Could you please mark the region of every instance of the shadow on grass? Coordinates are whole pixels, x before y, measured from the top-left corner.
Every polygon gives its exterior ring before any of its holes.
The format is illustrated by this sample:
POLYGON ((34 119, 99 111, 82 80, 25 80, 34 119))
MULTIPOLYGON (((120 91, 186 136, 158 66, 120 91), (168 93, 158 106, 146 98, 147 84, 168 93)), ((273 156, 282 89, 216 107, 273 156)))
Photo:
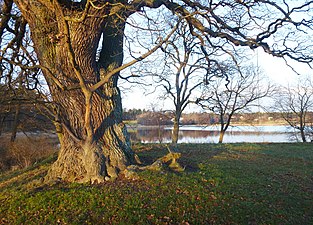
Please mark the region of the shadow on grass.
MULTIPOLYGON (((56 184, 29 187, 36 170, 47 170, 53 160, 39 166, 38 164, 23 175, 19 174, 21 180, 10 183, 0 189, 0 223, 13 224, 77 224, 214 224, 313 224, 313 202, 312 198, 313 166, 312 162, 313 156, 312 145, 294 144, 248 144, 178 144, 179 151, 183 156, 177 161, 186 168, 186 172, 178 174, 173 172, 157 173, 153 171, 142 171, 140 175, 142 179, 131 182, 121 179, 96 185, 84 184, 54 183, 56 184)), ((134 151, 138 154, 144 164, 149 164, 168 153, 166 145, 147 144, 133 145, 134 151)), ((13 181, 14 177, 6 176, 5 181, 13 181)))
POLYGON ((1 174, 0 179, 0 190, 6 189, 12 187, 12 188, 17 187, 21 187, 26 184, 29 184, 35 181, 37 181, 43 178, 46 174, 51 164, 55 161, 57 157, 57 153, 54 153, 54 154, 47 158, 42 161, 41 162, 26 168, 19 170, 15 171, 11 171, 1 174))

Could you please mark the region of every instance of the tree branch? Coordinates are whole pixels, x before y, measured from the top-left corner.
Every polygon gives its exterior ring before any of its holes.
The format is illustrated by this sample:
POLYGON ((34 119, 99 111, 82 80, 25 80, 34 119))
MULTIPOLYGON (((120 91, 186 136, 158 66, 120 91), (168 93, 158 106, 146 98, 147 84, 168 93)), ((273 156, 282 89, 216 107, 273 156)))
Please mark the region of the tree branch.
POLYGON ((107 72, 101 80, 97 83, 90 87, 90 91, 93 92, 94 92, 103 85, 108 82, 109 82, 110 78, 119 72, 125 69, 126 68, 131 66, 138 62, 143 60, 152 54, 159 49, 162 45, 168 41, 171 36, 175 31, 176 30, 178 25, 176 25, 166 37, 165 39, 160 40, 160 42, 153 48, 144 54, 139 57, 119 67, 107 72))

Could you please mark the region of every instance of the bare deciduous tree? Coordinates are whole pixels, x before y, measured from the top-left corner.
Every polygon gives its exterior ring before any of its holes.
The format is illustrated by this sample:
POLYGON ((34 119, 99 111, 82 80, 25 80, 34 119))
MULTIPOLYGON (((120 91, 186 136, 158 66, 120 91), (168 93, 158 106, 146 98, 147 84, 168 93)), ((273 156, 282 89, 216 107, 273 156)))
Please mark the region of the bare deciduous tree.
POLYGON ((5 57, 4 52, 8 53, 25 37, 23 29, 29 27, 39 65, 29 65, 23 63, 25 68, 36 67, 41 69, 49 88, 54 104, 55 122, 59 136, 61 147, 58 158, 46 176, 46 180, 57 179, 72 182, 103 182, 105 177, 113 178, 126 169, 128 165, 135 162, 135 155, 131 149, 126 129, 122 121, 122 108, 118 80, 120 72, 126 68, 149 56, 168 41, 170 36, 176 30, 176 25, 154 40, 154 46, 148 48, 147 52, 136 56, 132 61, 123 62, 124 28, 133 22, 129 18, 135 14, 145 15, 147 23, 141 28, 154 32, 149 29, 150 19, 146 9, 162 10, 172 12, 171 17, 177 18, 177 22, 186 21, 192 35, 197 38, 203 47, 207 41, 211 45, 229 52, 241 46, 253 49, 260 47, 266 52, 278 57, 290 58, 308 64, 312 63, 311 45, 307 43, 311 30, 313 1, 284 1, 280 2, 266 1, 201 1, 185 0, 181 1, 171 0, 118 0, 114 1, 96 0, 13 0, 3 0, 1 4, 1 19, 0 26, 1 48, 0 60, 2 69, 5 61, 11 65, 17 65, 16 61, 11 64, 10 57, 5 57), (15 7, 19 9, 19 13, 12 13, 15 7), (297 40, 295 47, 293 40, 297 40), (6 32, 11 33, 5 37, 6 32))
POLYGON ((307 142, 307 137, 312 134, 312 126, 313 120, 312 116, 313 106, 313 83, 309 77, 299 77, 298 83, 294 85, 290 85, 287 87, 281 87, 279 93, 275 97, 275 103, 274 110, 278 111, 286 122, 293 128, 299 131, 302 142, 307 142))
POLYGON ((258 100, 271 95, 275 90, 275 86, 265 81, 265 77, 264 74, 260 73, 258 68, 251 66, 243 68, 239 71, 237 67, 227 65, 221 67, 222 71, 222 76, 213 78, 204 86, 203 96, 196 101, 204 108, 208 109, 219 116, 220 132, 218 143, 222 143, 225 133, 231 124, 234 114, 249 110, 250 106, 258 106, 258 100))
POLYGON ((194 102, 196 98, 195 93, 209 74, 210 68, 210 58, 214 53, 214 49, 209 55, 208 51, 203 52, 204 46, 202 49, 198 39, 193 36, 189 31, 188 24, 184 23, 183 22, 165 46, 160 48, 164 54, 164 68, 160 73, 153 75, 156 77, 156 81, 163 90, 162 98, 166 99, 170 98, 174 106, 172 113, 174 117, 173 119, 172 144, 176 145, 179 137, 179 129, 181 117, 183 112, 189 104, 194 102), (193 101, 192 97, 195 98, 193 101))

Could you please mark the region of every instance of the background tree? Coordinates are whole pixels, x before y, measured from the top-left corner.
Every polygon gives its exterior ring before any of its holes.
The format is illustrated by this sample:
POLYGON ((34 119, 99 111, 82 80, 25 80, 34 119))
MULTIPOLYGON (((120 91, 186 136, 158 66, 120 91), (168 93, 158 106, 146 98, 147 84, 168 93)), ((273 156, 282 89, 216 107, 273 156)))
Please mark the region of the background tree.
POLYGON ((191 34, 188 27, 188 24, 182 23, 164 47, 160 47, 164 54, 164 68, 162 71, 155 75, 156 83, 163 88, 164 92, 161 98, 166 99, 170 98, 174 106, 174 110, 172 111, 173 119, 172 144, 177 144, 179 136, 179 129, 181 117, 183 112, 189 104, 196 100, 191 97, 195 98, 195 93, 209 74, 209 57, 215 53, 212 47, 213 52, 205 51, 205 55, 201 48, 201 44, 198 39, 191 34))
POLYGON ((0 44, 1 48, 0 55, 0 81, 1 89, 0 106, 1 104, 0 112, 1 122, 0 131, 3 123, 9 123, 9 127, 11 131, 11 141, 15 141, 17 131, 25 131, 34 128, 34 125, 39 125, 36 121, 40 116, 38 118, 38 112, 43 111, 44 104, 49 103, 43 99, 46 97, 43 91, 43 86, 47 84, 43 79, 42 74, 37 64, 38 63, 37 59, 30 36, 30 32, 27 26, 27 22, 21 15, 21 13, 13 2, 14 1, 1 1, 0 5, 1 9, 0 14, 0 44), (30 115, 32 111, 34 115, 30 115))
MULTIPOLYGON (((228 52, 241 46, 253 49, 260 47, 266 52, 278 57, 284 57, 306 63, 312 63, 311 45, 306 41, 311 31, 313 1, 285 1, 277 3, 270 1, 202 1, 137 0, 130 1, 120 0, 115 1, 89 0, 75 1, 67 0, 14 0, 15 7, 12 0, 1 1, 1 12, 0 35, 2 42, 17 44, 20 36, 25 39, 23 28, 29 28, 39 64, 34 66, 41 69, 49 88, 54 104, 55 123, 61 146, 58 158, 46 176, 46 180, 57 179, 74 182, 102 182, 104 177, 114 178, 130 164, 135 162, 135 155, 131 149, 126 129, 122 121, 122 107, 118 81, 120 71, 147 57, 168 41, 176 26, 162 32, 154 32, 150 27, 154 14, 146 12, 165 11, 171 13, 171 18, 175 17, 177 22, 186 21, 192 35, 198 39, 203 47, 206 41, 212 47, 223 49, 228 52), (151 33, 151 40, 146 53, 133 55, 134 59, 123 63, 123 53, 125 27, 132 23, 135 15, 144 15, 145 26, 136 26, 151 33), (25 26, 14 26, 21 20, 25 26), (16 6, 21 12, 13 13, 16 6), (17 32, 13 32, 12 26, 18 28, 17 32), (11 33, 4 38, 6 31, 11 33)), ((10 62, 10 58, 4 56, 3 52, 10 54, 11 49, 1 44, 1 68, 4 61, 10 62)), ((162 25, 165 21, 155 20, 155 24, 162 25)))
POLYGON ((41 97, 36 91, 27 89, 25 86, 21 85, 12 89, 4 84, 0 84, 0 136, 2 132, 11 133, 11 142, 16 141, 17 132, 23 132, 26 136, 29 133, 26 132, 41 131, 49 132, 53 131, 53 125, 51 121, 47 117, 47 112, 45 104, 47 104, 44 98, 41 97))
POLYGON ((275 100, 275 105, 273 108, 280 113, 283 119, 293 128, 298 131, 299 131, 302 142, 307 142, 307 137, 313 133, 312 127, 313 121, 312 115, 313 107, 313 85, 310 77, 300 77, 297 84, 286 87, 281 87, 280 92, 276 95, 275 100))
POLYGON ((268 82, 265 82, 265 78, 264 74, 260 73, 258 68, 256 68, 252 65, 240 69, 234 66, 228 65, 221 66, 221 76, 212 78, 204 87, 203 96, 196 101, 205 109, 208 109, 219 116, 220 133, 218 142, 222 143, 225 134, 231 123, 234 114, 243 112, 244 111, 248 111, 251 106, 258 106, 259 104, 258 100, 271 95, 276 88, 268 82))

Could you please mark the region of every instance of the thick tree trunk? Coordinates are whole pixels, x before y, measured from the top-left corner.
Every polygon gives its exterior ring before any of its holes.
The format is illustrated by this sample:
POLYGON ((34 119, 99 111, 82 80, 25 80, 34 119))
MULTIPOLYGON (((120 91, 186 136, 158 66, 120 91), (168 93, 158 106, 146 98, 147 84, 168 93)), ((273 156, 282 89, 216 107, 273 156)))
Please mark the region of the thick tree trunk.
POLYGON ((0 137, 2 134, 3 126, 6 116, 7 115, 0 115, 0 137))
POLYGON ((16 137, 19 124, 20 108, 21 107, 20 104, 17 104, 16 107, 14 117, 13 125, 11 133, 10 141, 13 142, 15 141, 16 137))
POLYGON ((300 115, 300 133, 302 141, 302 142, 306 142, 305 129, 305 115, 302 111, 300 115))
POLYGON ((220 115, 220 130, 219 139, 218 143, 223 143, 224 136, 230 124, 232 117, 233 114, 231 114, 227 116, 226 122, 225 123, 224 116, 226 115, 220 115))
POLYGON ((66 129, 63 128, 59 136, 61 147, 58 159, 53 165, 48 174, 46 179, 50 180, 59 179, 68 181, 85 182, 89 181, 93 182, 97 180, 97 182, 102 182, 105 177, 115 178, 119 172, 125 170, 127 165, 134 162, 134 155, 130 147, 130 143, 125 125, 121 122, 121 104, 119 94, 116 88, 116 96, 112 96, 108 99, 99 97, 93 104, 93 123, 95 132, 91 141, 85 140, 84 136, 77 141, 76 137, 81 135, 81 121, 76 117, 72 115, 76 112, 79 116, 81 109, 75 106, 77 104, 69 105, 66 111, 62 113, 62 116, 68 116, 71 122, 66 129), (74 120, 78 124, 73 124, 74 120))
POLYGON ((219 135, 219 139, 218 143, 223 143, 223 139, 225 134, 225 131, 223 130, 221 130, 219 135))
POLYGON ((124 20, 117 19, 113 16, 104 17, 105 8, 101 11, 91 7, 87 14, 93 16, 87 16, 83 21, 65 21, 62 13, 67 12, 59 7, 49 8, 49 2, 28 5, 28 11, 22 11, 29 24, 38 59, 43 67, 43 71, 49 86, 55 105, 56 116, 55 123, 61 147, 57 161, 53 165, 46 176, 46 180, 60 180, 72 182, 102 182, 107 178, 114 178, 130 164, 135 163, 135 156, 131 149, 127 131, 125 126, 122 122, 122 109, 120 92, 117 86, 118 73, 111 80, 89 96, 84 89, 84 85, 89 87, 101 79, 101 75, 121 65, 123 58, 123 45, 124 20), (99 43, 101 34, 103 34, 102 50, 98 62, 96 58, 97 48, 99 43), (96 15, 101 12, 101 16, 96 15))
POLYGON ((179 117, 178 119, 175 115, 174 121, 172 133, 172 144, 175 145, 178 143, 179 135, 179 117))
POLYGON ((304 129, 305 128, 301 127, 300 131, 302 142, 306 142, 306 138, 304 129))

